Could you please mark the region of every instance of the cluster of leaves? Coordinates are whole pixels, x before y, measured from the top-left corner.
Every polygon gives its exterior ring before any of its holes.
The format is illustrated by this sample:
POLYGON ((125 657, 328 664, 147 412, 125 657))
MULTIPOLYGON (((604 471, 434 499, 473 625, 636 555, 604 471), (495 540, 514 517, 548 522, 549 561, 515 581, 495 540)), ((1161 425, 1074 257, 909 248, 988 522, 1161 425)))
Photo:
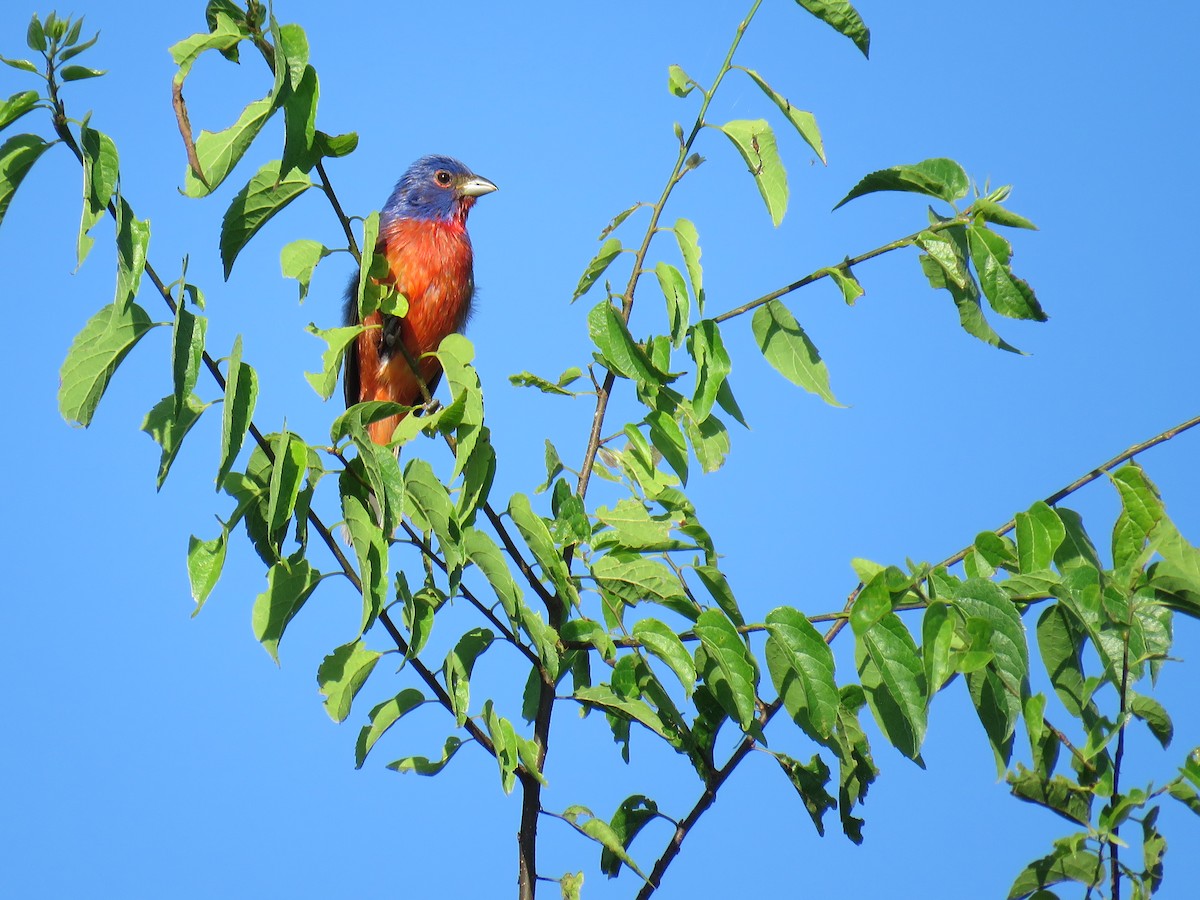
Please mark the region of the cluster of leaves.
MULTIPOLYGON (((724 133, 746 164, 775 224, 787 211, 789 182, 768 120, 707 121, 708 109, 726 74, 745 74, 823 162, 826 150, 814 116, 795 107, 756 71, 732 63, 757 1, 707 90, 676 65, 668 69, 668 89, 679 98, 702 97, 690 134, 678 125, 679 155, 660 201, 634 204, 610 222, 571 299, 578 299, 629 261, 625 290, 611 286, 588 314, 590 390, 577 390, 583 367, 551 380, 524 371, 511 380, 553 396, 595 395, 597 407, 582 466, 571 470, 547 441, 545 483, 494 510, 490 495, 497 468, 470 342, 455 334, 437 349, 451 400, 401 421, 388 448, 371 442, 366 426, 407 410, 390 403, 360 403, 333 419, 328 441, 310 442, 290 430, 264 434, 253 423, 259 383, 238 339, 221 361, 207 353, 204 295, 186 276, 164 285, 148 261, 150 229, 122 196, 117 148, 107 135, 66 115, 59 87, 101 72, 65 63, 96 41, 79 42, 81 21, 33 18, 27 42, 45 61, 2 60, 44 79, 45 91, 24 90, 0 104, 0 130, 35 108, 49 109, 57 141, 21 133, 0 145, 0 220, 25 173, 54 142, 69 146, 83 166, 83 212, 76 242, 82 264, 106 210, 115 220, 118 292, 79 332, 63 366, 59 404, 65 418, 87 426, 122 359, 155 324, 171 327, 170 390, 147 415, 143 428, 161 446, 160 487, 195 422, 214 404, 223 410, 216 484, 233 502, 216 538, 190 540, 187 563, 198 612, 213 590, 239 525, 266 567, 266 587, 251 607, 254 633, 274 659, 289 624, 329 575, 342 575, 363 598, 356 635, 326 656, 317 673, 330 717, 343 722, 382 657, 397 654, 415 681, 367 712, 355 747, 358 766, 405 715, 428 704, 445 710, 449 732, 439 757, 401 755, 388 767, 433 776, 470 740, 495 757, 505 792, 521 783, 525 803, 544 813, 542 772, 553 709, 564 702, 601 713, 627 763, 636 736, 663 741, 685 759, 701 784, 700 814, 752 746, 767 750, 766 727, 782 709, 798 728, 773 740, 812 742, 809 762, 769 749, 822 835, 829 810, 851 840, 864 839, 858 807, 878 773, 861 716, 866 709, 889 744, 920 764, 930 704, 941 689, 962 680, 1014 795, 1062 814, 1078 828, 1018 876, 1009 896, 1026 897, 1061 881, 1131 883, 1137 896, 1150 896, 1160 883, 1165 842, 1156 827, 1160 797, 1168 794, 1200 813, 1200 762, 1193 753, 1178 775, 1157 788, 1120 789, 1125 729, 1139 720, 1166 746, 1172 731, 1166 709, 1136 688, 1155 679, 1171 648, 1173 612, 1200 617, 1200 553, 1173 527, 1151 482, 1132 464, 1111 475, 1123 502, 1106 568, 1076 512, 1039 503, 1015 518, 1015 539, 986 531, 960 559, 963 567, 854 562, 861 584, 844 610, 815 617, 791 606, 747 616, 723 573, 714 542, 684 490, 694 469, 717 471, 730 453, 729 430, 716 411, 743 425, 721 324, 747 313, 762 356, 789 381, 835 404, 827 367, 782 297, 825 277, 850 304, 864 292, 852 268, 889 251, 915 246, 928 283, 949 293, 968 334, 1009 351, 983 313, 1040 321, 1046 317, 1031 288, 1012 272, 1010 243, 992 227, 1034 227, 1004 206, 1009 189, 975 191, 960 165, 943 158, 867 174, 841 203, 878 191, 916 192, 949 205, 915 232, 716 315, 706 306, 698 229, 686 218, 658 227, 674 187, 703 163, 693 146, 708 127, 724 133), (472 677, 479 658, 505 643, 529 664, 524 702, 507 716, 472 677), (452 598, 463 598, 479 617, 440 662, 426 658, 432 630, 452 598), (1026 622, 1035 617, 1039 655, 1079 738, 1049 723, 1047 696, 1031 691, 1026 622), (630 322, 640 278, 652 271, 663 296, 666 328, 635 338, 630 322), (314 510, 317 489, 332 475, 352 560, 314 510), (599 438, 612 393, 628 382, 639 412, 609 440, 599 438), (837 678, 830 643, 848 623, 853 635, 857 678, 837 678), (1142 865, 1120 859, 1120 827, 1131 820, 1142 827, 1142 865), (144 274, 173 315, 157 324, 136 301, 144 274), (656 234, 673 233, 681 262, 647 262, 656 234), (392 566, 394 549, 421 557, 423 578, 416 586, 392 566), (643 207, 650 217, 642 237, 627 247, 615 233, 643 207), (454 460, 444 480, 421 454, 441 442, 454 460), (1011 767, 1022 721, 1031 764, 1011 767), (208 401, 197 393, 202 368, 218 388, 208 401), (605 483, 603 502, 587 497, 592 475, 605 483), (813 621, 835 622, 823 635, 813 621)), ((355 134, 331 136, 316 128, 319 87, 302 27, 278 22, 261 4, 210 0, 206 30, 175 44, 174 104, 188 158, 184 193, 205 198, 229 177, 276 112, 283 111, 283 151, 250 177, 225 212, 219 241, 225 275, 267 220, 313 187, 326 197, 347 238, 343 248, 300 237, 283 248, 280 265, 305 296, 316 264, 342 249, 359 260, 358 308, 404 316, 408 301, 390 288, 376 248, 378 213, 365 216, 359 238, 338 203, 323 162, 354 152, 355 134), (210 49, 235 62, 248 44, 264 59, 272 86, 223 130, 193 136, 182 88, 196 60, 210 49)), ((649 875, 632 859, 631 842, 661 814, 655 799, 635 793, 606 818, 573 803, 556 816, 601 846, 600 870, 614 877, 627 865, 655 889, 678 844, 668 846, 649 875)), ((309 382, 322 398, 331 397, 346 348, 362 328, 309 328, 328 345, 309 382)), ((800 6, 868 52, 870 32, 845 0, 798 0, 800 6)), ((577 896, 582 876, 564 876, 563 895, 577 896)))

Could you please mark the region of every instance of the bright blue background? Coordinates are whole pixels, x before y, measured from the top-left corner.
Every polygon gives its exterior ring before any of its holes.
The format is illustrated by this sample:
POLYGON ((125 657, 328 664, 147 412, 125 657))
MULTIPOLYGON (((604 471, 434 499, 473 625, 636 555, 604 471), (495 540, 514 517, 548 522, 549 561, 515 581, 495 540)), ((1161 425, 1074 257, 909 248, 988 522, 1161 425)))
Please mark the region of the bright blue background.
MULTIPOLYGON (((711 120, 768 116, 777 128, 793 194, 787 220, 774 230, 733 147, 712 131, 698 145, 708 162, 683 182, 663 221, 692 217, 700 231, 710 312, 720 311, 922 226, 926 205, 918 195, 877 195, 828 211, 866 171, 934 156, 955 157, 976 180, 1016 184, 1010 205, 1043 229, 1014 234, 1016 271, 1033 284, 1052 317, 1049 324, 995 323, 1029 358, 1000 353, 962 334, 949 298, 930 291, 910 250, 858 267, 868 294, 849 310, 826 282, 787 298, 828 362, 842 410, 830 408, 778 378, 756 354, 745 318, 725 326, 739 399, 754 431, 734 427, 730 464, 690 487, 749 619, 787 603, 814 613, 839 609, 854 583, 849 558, 938 560, 1124 448, 1196 413, 1195 165, 1197 73, 1185 39, 1200 27, 1194 6, 1169 3, 1147 16, 1110 1, 1077 13, 1054 4, 860 3, 873 32, 872 61, 786 0, 767 0, 737 56, 820 121, 830 161, 822 167, 753 84, 734 72, 713 104, 711 120)), ((80 172, 59 148, 39 161, 0 227, 7 347, 0 360, 7 470, 2 531, 8 722, 1 752, 0 894, 13 897, 322 896, 354 890, 404 896, 512 896, 518 799, 502 795, 492 759, 468 744, 441 778, 398 777, 382 766, 402 754, 437 754, 449 726, 433 709, 406 718, 356 773, 353 741, 370 705, 412 682, 381 665, 348 723, 334 728, 320 706, 313 674, 325 652, 354 636, 358 606, 343 581, 323 586, 287 633, 278 670, 252 638, 248 614, 264 573, 239 536, 211 602, 194 621, 183 562, 189 532, 210 538, 232 505, 212 492, 219 416, 197 426, 160 495, 153 490, 159 449, 136 428, 169 386, 167 331, 152 333, 120 370, 89 432, 70 430, 56 413, 57 372, 73 334, 112 293, 108 223, 84 269, 72 278, 80 172)), ((567 303, 601 226, 633 201, 656 199, 675 155, 672 121, 692 122, 697 102, 666 93, 666 65, 677 62, 703 84, 717 69, 742 9, 728 4, 381 4, 376 8, 282 1, 277 16, 306 26, 322 86, 320 128, 361 134, 358 153, 328 169, 347 211, 376 209, 406 164, 426 151, 453 153, 502 186, 471 214, 480 302, 470 328, 501 463, 494 502, 542 481, 543 438, 552 437, 569 464, 578 464, 593 406, 511 388, 505 376, 528 368, 548 376, 588 359, 584 304, 567 303)), ((1017 872, 1071 826, 1008 797, 960 682, 934 704, 923 773, 871 732, 881 776, 865 804, 866 844, 849 844, 831 813, 820 841, 792 790, 765 753, 746 761, 686 843, 659 896, 1003 896, 1017 872)), ((178 196, 185 164, 170 105, 170 44, 203 27, 202 5, 93 2, 79 7, 103 39, 81 62, 109 69, 107 77, 67 88, 68 105, 118 142, 126 196, 153 225, 150 260, 171 281, 185 252, 210 305, 209 350, 223 356, 239 331, 262 382, 256 421, 267 431, 287 424, 317 442, 339 408, 319 401, 299 375, 317 366, 321 347, 302 326, 335 324, 349 260, 325 260, 304 307, 278 272, 277 249, 298 236, 337 242, 337 222, 314 191, 265 228, 224 284, 215 245, 225 202, 278 147, 278 122, 212 202, 178 196)), ((687 763, 635 732, 633 766, 620 763, 601 715, 580 721, 565 704, 555 717, 547 807, 584 803, 606 817, 626 794, 643 791, 681 818, 698 795, 687 763)), ((1193 661, 1166 667, 1159 696, 1176 715, 1177 740, 1165 754, 1139 727, 1131 731, 1126 785, 1166 778, 1200 737, 1193 661)), ((222 128, 269 80, 250 50, 239 69, 210 54, 196 68, 186 90, 195 128, 222 128)), ((1197 436, 1188 435, 1144 457, 1184 533, 1200 539, 1197 436)), ((596 868, 597 848, 544 818, 540 870, 547 876, 584 869, 586 897, 632 897, 634 877, 606 883, 596 868)), ((1200 874, 1196 818, 1168 804, 1160 823, 1170 842, 1163 897, 1187 897, 1200 874)), ((1071 500, 1104 546, 1117 506, 1102 480, 1071 500)), ((0 53, 22 56, 27 4, 0 8, 0 53)), ((770 729, 771 747, 807 759, 816 749, 785 722, 770 729)), ((653 279, 640 292, 634 330, 661 327, 653 279)), ((649 867, 670 830, 658 822, 633 847, 649 867)), ((476 671, 503 679, 514 655, 497 646, 476 671)), ((1200 629, 1177 620, 1178 656, 1194 656, 1200 629)), ((460 621, 439 622, 429 659, 438 660, 460 621)), ((27 88, 29 76, 1 68, 0 95, 27 88)), ((849 640, 838 639, 839 677, 853 678, 849 640)), ((515 690, 497 697, 502 713, 519 718, 515 690)), ((632 407, 623 385, 608 430, 632 407)), ((637 241, 644 211, 621 234, 637 241)), ((677 262, 669 235, 655 252, 677 262)))

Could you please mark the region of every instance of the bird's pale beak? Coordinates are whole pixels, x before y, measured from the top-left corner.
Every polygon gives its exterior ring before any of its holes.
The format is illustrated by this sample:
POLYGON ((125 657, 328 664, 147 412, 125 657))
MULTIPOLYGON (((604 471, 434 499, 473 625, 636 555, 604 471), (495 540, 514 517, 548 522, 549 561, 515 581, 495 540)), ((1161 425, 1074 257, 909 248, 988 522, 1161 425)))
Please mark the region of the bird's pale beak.
POLYGON ((458 188, 458 192, 460 196, 469 197, 478 197, 491 192, 498 190, 497 186, 489 180, 480 176, 472 175, 461 183, 458 188))

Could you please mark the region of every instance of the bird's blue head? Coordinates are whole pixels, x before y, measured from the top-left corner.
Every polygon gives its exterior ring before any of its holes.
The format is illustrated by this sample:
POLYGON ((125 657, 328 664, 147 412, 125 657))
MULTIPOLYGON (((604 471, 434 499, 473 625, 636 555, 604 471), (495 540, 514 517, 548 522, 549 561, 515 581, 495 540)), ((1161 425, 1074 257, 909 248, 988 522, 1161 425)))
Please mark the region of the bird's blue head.
POLYGON ((383 220, 406 219, 453 221, 463 222, 469 210, 479 196, 497 190, 497 186, 487 179, 477 176, 461 162, 448 156, 427 155, 412 164, 399 181, 383 209, 383 220))

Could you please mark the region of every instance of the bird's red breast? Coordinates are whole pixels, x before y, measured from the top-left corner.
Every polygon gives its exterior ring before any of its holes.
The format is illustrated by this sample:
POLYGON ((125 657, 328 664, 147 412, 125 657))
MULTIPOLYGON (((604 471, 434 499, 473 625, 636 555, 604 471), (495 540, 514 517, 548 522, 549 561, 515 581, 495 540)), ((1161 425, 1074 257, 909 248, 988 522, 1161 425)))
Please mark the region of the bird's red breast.
MULTIPOLYGON (((376 251, 386 258, 394 287, 408 299, 408 314, 399 324, 399 335, 410 356, 417 361, 421 376, 432 391, 441 375, 441 363, 431 354, 448 334, 462 330, 469 315, 473 292, 472 249, 463 220, 454 218, 447 221, 407 219, 394 220, 382 227, 376 251)), ((365 319, 366 330, 357 338, 359 401, 382 400, 413 406, 424 402, 420 385, 403 353, 397 348, 388 353, 381 314, 376 312, 365 319)), ((368 430, 373 441, 387 444, 402 415, 372 423, 368 430)))

